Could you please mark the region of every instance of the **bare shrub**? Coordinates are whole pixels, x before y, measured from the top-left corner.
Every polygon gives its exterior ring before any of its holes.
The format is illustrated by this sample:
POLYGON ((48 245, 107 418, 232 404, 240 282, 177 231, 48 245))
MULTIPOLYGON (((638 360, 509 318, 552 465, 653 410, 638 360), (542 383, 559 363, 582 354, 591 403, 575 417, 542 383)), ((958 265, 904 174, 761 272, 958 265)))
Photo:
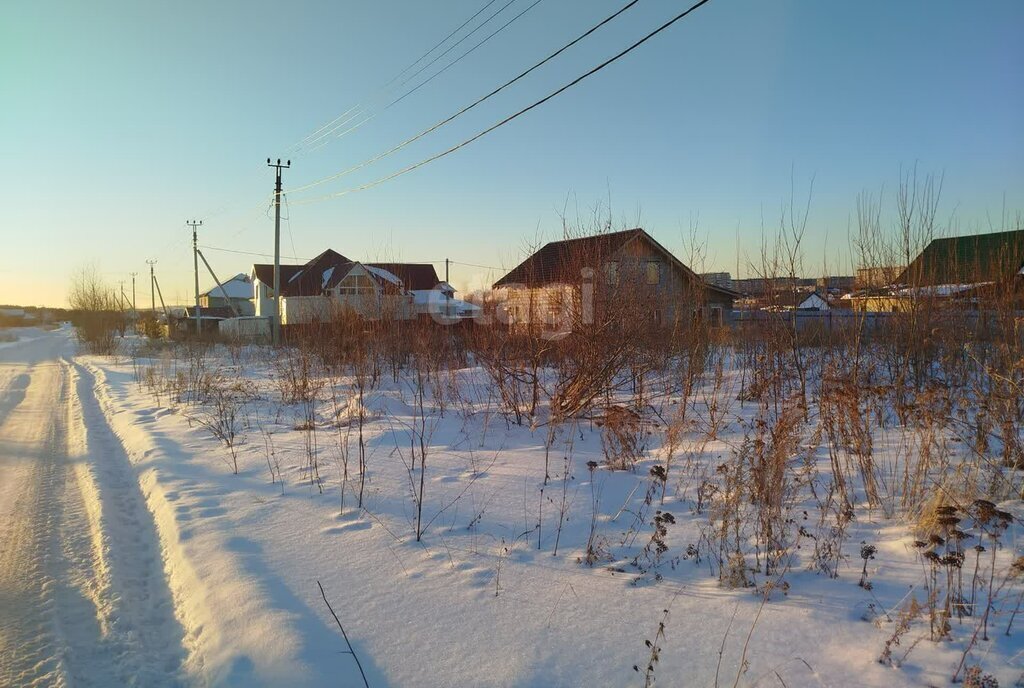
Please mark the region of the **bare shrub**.
POLYGON ((243 381, 229 382, 220 378, 216 383, 211 384, 206 403, 191 413, 190 418, 208 431, 225 445, 230 455, 230 465, 234 474, 239 473, 238 454, 238 446, 244 442, 241 425, 240 410, 254 396, 251 387, 243 381))
POLYGON ((116 352, 118 343, 118 335, 124 331, 124 316, 120 309, 119 301, 113 289, 104 282, 96 266, 86 266, 77 271, 72 277, 68 299, 70 308, 74 311, 71 317, 76 329, 76 336, 85 349, 91 354, 109 355, 116 352))

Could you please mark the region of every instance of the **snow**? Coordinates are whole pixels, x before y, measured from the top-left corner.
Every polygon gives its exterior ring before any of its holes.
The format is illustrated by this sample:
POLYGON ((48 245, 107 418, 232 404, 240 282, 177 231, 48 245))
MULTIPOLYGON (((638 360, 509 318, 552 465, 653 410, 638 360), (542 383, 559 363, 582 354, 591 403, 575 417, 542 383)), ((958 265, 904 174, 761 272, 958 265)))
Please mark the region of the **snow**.
POLYGON ((822 311, 829 310, 828 302, 815 292, 809 295, 797 305, 798 310, 810 309, 822 311))
POLYGON ((894 294, 905 296, 938 296, 942 297, 951 296, 975 289, 979 287, 985 286, 993 284, 992 282, 978 282, 980 283, 960 284, 950 284, 929 286, 913 287, 909 287, 895 290, 894 294))
POLYGON ((248 276, 240 273, 229 280, 221 283, 221 288, 216 286, 207 292, 207 295, 217 298, 250 299, 254 297, 254 288, 248 276))
POLYGON ((389 271, 378 267, 367 265, 363 265, 364 268, 372 274, 382 279, 398 286, 403 286, 402 281, 395 275, 389 271))
POLYGON ((322 278, 322 288, 326 288, 326 286, 330 280, 334 272, 335 268, 332 266, 323 271, 322 278))
POLYGON ((442 315, 449 315, 460 318, 470 318, 479 315, 483 309, 477 304, 450 297, 449 294, 439 288, 427 290, 415 290, 411 292, 417 312, 442 315))
MULTIPOLYGON (((72 356, 67 332, 56 332, 29 348, 4 350, 0 375, 0 485, 0 524, 6 524, 39 480, 23 447, 40 447, 65 433, 81 497, 48 495, 0 533, 0 684, 7 678, 10 585, 38 604, 16 604, 24 628, 12 636, 51 678, 64 674, 83 683, 116 684, 137 675, 142 684, 362 686, 351 656, 316 584, 320 581, 373 686, 638 686, 659 622, 666 621, 656 685, 738 685, 841 686, 946 685, 973 623, 955 624, 957 640, 933 644, 916 625, 896 654, 912 651, 899 670, 877 662, 901 606, 913 596, 923 603, 925 573, 906 522, 858 507, 837 579, 808 569, 809 539, 784 576, 787 586, 765 599, 749 588, 728 589, 708 573, 709 562, 685 556, 709 517, 694 507, 698 478, 736 448, 755 411, 736 402, 739 381, 729 374, 721 393, 732 414, 717 439, 682 451, 694 479, 686 494, 669 496, 663 508, 675 515, 663 564, 644 573, 629 565, 649 539, 652 506, 643 499, 661 449, 655 441, 633 472, 604 468, 599 427, 587 421, 558 431, 550 454, 552 478, 544 485, 545 428, 509 423, 497 413, 480 368, 453 371, 451 383, 464 390, 464 404, 440 411, 427 396, 429 435, 422 543, 416 541, 407 454, 417 409, 409 379, 387 380, 358 403, 347 377, 331 382, 344 398, 335 417, 327 387, 319 402, 317 442, 322 494, 309 470, 300 406, 280 403, 270 351, 259 347, 210 354, 209 369, 253 392, 245 408, 237 476, 225 447, 197 422, 210 408, 155 395, 139 380, 148 367, 156 375, 186 374, 187 360, 167 353, 139 359, 72 356), (57 504, 73 505, 71 524, 89 537, 42 529, 69 552, 98 557, 96 586, 83 601, 16 575, 15 565, 47 582, 46 562, 28 546, 44 548, 46 540, 8 547, 11 535, 58 516, 57 504), (354 467, 354 431, 361 408, 366 419, 367 473, 366 510, 356 509, 351 475, 342 512, 340 451, 347 437, 354 467), (593 566, 582 565, 596 493, 598 539, 612 558, 593 566), (878 546, 868 568, 871 589, 859 587, 861 541, 878 546), (70 420, 37 420, 60 402, 66 388, 70 420), (268 464, 271 443, 284 480, 271 482, 268 464), (51 630, 59 617, 73 632, 62 636, 51 630), (563 493, 568 518, 557 533, 563 493), (635 530, 634 545, 620 545, 635 530)), ((1013 598, 991 638, 978 652, 987 670, 1008 686, 1021 675, 1020 639, 1002 635, 1013 598)), ((880 464, 904 451, 906 438, 892 427, 874 439, 880 464)), ((1020 553, 1017 525, 1009 531, 1001 561, 1020 553)), ((81 565, 70 579, 73 589, 87 589, 81 565)), ((999 505, 1019 513, 1018 501, 999 505)))
POLYGON ((77 365, 68 361, 73 345, 66 329, 43 336, 33 347, 4 350, 4 368, 17 372, 1 382, 5 402, 0 407, 0 482, 4 487, 0 502, 0 685, 179 685, 179 667, 185 653, 172 599, 164 578, 160 550, 140 489, 126 456, 118 450, 94 401, 85 391, 77 365))
MULTIPOLYGON (((34 327, 0 327, 0 348, 22 347, 26 344, 49 336, 53 330, 44 328, 34 327)), ((70 332, 69 325, 63 325, 62 328, 64 332, 70 332)))

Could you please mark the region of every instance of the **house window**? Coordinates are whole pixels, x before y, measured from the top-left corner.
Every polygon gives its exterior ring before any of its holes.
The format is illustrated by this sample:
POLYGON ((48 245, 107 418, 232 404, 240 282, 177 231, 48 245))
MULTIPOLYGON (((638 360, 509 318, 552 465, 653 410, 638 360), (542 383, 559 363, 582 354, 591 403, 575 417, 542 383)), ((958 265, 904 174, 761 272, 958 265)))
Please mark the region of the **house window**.
POLYGON ((660 283, 660 263, 657 261, 648 261, 646 264, 646 281, 648 285, 656 285, 660 283))
POLYGON ((605 264, 606 278, 609 285, 618 286, 618 262, 613 261, 605 264))
POLYGON ((375 293, 373 282, 370 277, 363 275, 352 275, 345 278, 338 287, 338 291, 339 295, 363 295, 375 293))
POLYGON ((721 326, 723 323, 723 311, 722 307, 718 306, 712 306, 710 309, 710 314, 711 324, 714 326, 721 326))

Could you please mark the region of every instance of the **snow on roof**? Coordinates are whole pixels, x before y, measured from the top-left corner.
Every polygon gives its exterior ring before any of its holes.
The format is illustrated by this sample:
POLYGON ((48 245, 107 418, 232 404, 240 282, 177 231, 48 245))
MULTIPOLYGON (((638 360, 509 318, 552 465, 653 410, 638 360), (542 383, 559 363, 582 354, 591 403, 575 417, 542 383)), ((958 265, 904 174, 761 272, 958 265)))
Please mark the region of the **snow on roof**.
POLYGON ((401 287, 403 283, 398 277, 391 272, 385 269, 366 264, 363 264, 363 267, 374 275, 401 287))
POLYGON ((947 284, 931 286, 911 287, 894 290, 895 294, 903 296, 910 296, 914 295, 923 296, 949 296, 965 292, 981 286, 985 286, 993 284, 993 282, 977 282, 979 283, 961 284, 947 284))
POLYGON ((452 299, 451 301, 458 312, 463 313, 472 312, 477 313, 483 310, 480 305, 458 299, 452 299))
POLYGON ((322 276, 322 288, 326 288, 326 286, 330 280, 335 270, 334 266, 332 266, 323 271, 322 276))
POLYGON ((248 276, 240 273, 234 276, 229 280, 222 283, 223 289, 215 286, 211 289, 207 291, 204 295, 216 298, 246 299, 253 298, 253 286, 248 276))
POLYGON ((443 291, 432 289, 427 290, 413 290, 411 293, 413 297, 413 303, 417 305, 424 305, 448 302, 449 300, 443 291))

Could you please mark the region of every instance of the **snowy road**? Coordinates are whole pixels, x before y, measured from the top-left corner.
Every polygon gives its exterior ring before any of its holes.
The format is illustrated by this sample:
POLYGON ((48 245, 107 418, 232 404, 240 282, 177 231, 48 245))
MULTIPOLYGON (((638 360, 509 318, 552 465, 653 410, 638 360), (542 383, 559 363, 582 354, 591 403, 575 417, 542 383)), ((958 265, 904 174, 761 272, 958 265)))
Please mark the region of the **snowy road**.
POLYGON ((103 686, 116 685, 180 685, 183 681, 183 630, 176 619, 156 530, 123 448, 106 423, 94 394, 92 378, 71 361, 72 344, 68 330, 57 331, 40 338, 0 348, 0 686, 62 685, 103 686))

